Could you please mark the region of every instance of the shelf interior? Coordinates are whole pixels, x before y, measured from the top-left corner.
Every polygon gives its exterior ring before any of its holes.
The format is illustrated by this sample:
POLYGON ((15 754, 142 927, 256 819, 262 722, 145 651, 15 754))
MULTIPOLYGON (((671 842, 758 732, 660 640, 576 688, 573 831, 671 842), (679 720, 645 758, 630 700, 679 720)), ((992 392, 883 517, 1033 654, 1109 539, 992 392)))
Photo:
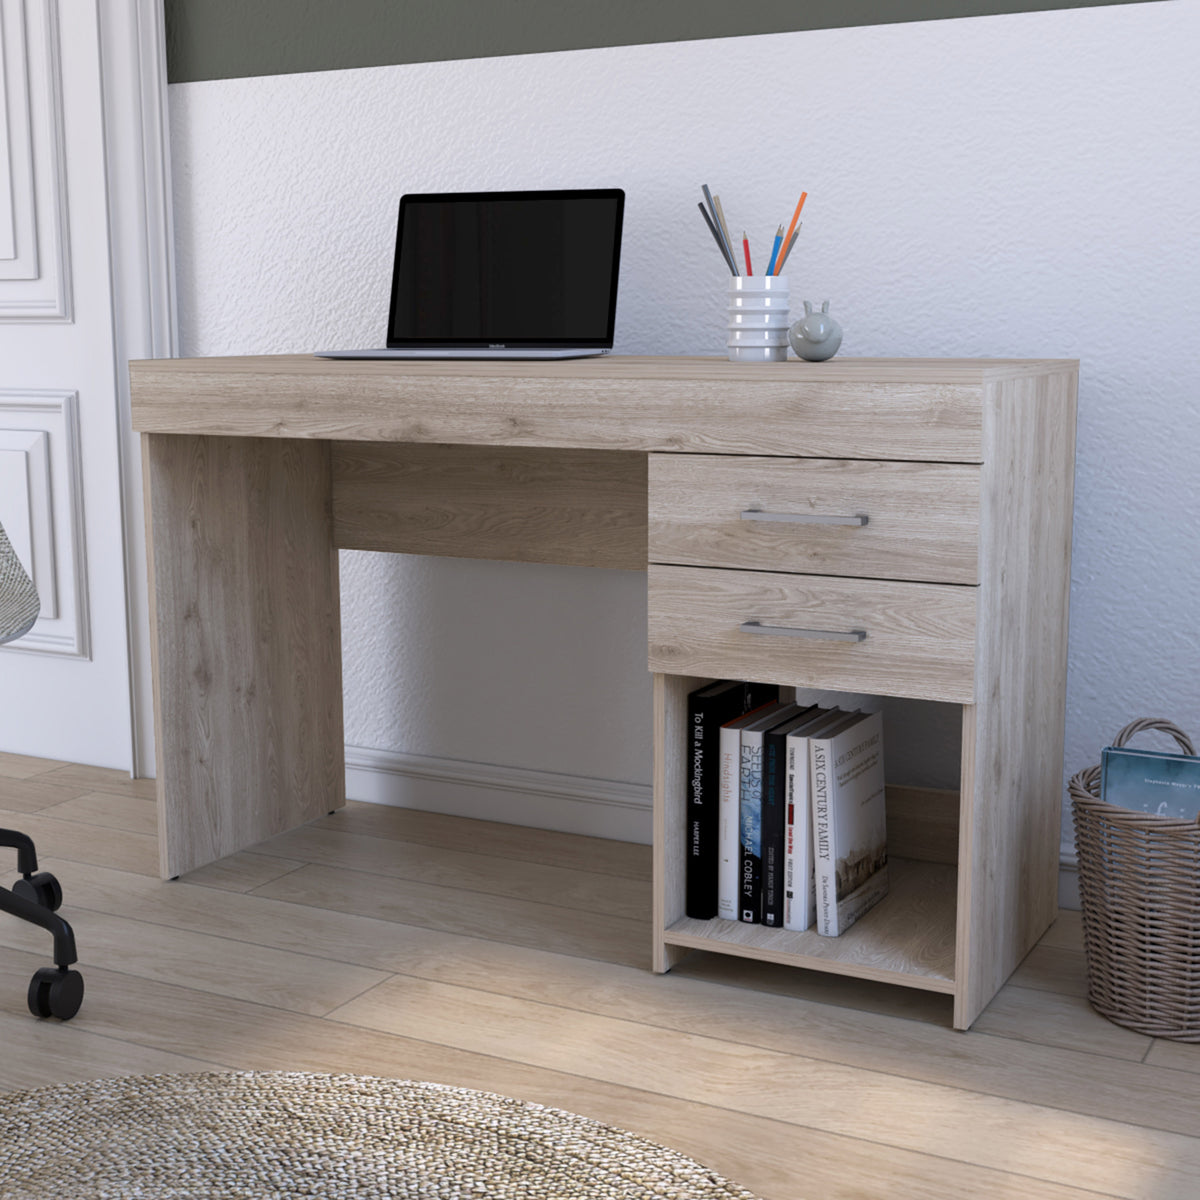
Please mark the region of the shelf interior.
POLYGON ((889 861, 889 895, 840 937, 822 937, 813 928, 801 933, 716 918, 706 921, 684 918, 673 923, 663 934, 668 945, 700 949, 904 985, 938 992, 953 993, 955 984, 955 953, 957 874, 954 865, 892 857, 889 861))

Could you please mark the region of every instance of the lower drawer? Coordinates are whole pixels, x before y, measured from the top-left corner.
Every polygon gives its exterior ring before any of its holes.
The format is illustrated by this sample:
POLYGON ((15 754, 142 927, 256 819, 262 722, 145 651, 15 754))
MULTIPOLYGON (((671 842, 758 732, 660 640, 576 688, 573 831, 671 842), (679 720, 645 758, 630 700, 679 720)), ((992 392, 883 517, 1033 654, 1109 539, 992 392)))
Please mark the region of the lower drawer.
POLYGON ((655 565, 649 566, 649 667, 654 672, 752 680, 841 691, 854 691, 974 704, 976 587, 655 565))

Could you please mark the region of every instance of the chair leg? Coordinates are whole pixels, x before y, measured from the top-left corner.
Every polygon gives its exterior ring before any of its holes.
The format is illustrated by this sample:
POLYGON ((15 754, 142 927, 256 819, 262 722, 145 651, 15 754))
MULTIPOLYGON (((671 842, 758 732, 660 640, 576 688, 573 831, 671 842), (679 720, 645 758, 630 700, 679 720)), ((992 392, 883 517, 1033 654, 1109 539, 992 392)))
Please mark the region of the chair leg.
POLYGON ((84 982, 79 972, 69 968, 77 959, 73 932, 70 925, 46 906, 6 889, 0 888, 0 910, 46 929, 53 934, 55 967, 40 968, 33 975, 28 991, 28 1007, 35 1016, 42 1018, 55 1017, 64 1021, 72 1018, 80 1008, 84 992, 84 982))
POLYGON ((26 834, 11 830, 0 829, 0 847, 18 849, 18 870, 27 877, 31 875, 37 871, 37 859, 33 841, 26 834))
POLYGON ((35 1016, 69 1020, 78 1012, 83 999, 84 983, 80 972, 68 968, 77 960, 73 930, 69 924, 55 913, 62 900, 61 888, 53 875, 37 871, 37 860, 33 842, 27 835, 11 830, 0 830, 0 847, 17 849, 18 867, 23 876, 11 890, 0 887, 0 911, 46 929, 53 935, 55 967, 41 968, 35 972, 28 989, 28 1006, 35 1016))
POLYGON ((0 912, 5 912, 46 929, 54 937, 54 962, 61 967, 65 967, 77 961, 77 956, 73 932, 70 925, 62 918, 46 907, 4 888, 0 888, 0 912))

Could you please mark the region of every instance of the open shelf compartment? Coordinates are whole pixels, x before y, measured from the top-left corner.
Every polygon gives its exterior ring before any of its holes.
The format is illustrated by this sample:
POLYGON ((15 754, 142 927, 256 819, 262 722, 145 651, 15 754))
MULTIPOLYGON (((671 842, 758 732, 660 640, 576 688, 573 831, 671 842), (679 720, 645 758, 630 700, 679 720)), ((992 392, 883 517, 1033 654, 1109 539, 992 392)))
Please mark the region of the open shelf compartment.
POLYGON ((686 824, 686 694, 710 680, 686 676, 658 675, 655 684, 656 757, 655 786, 655 970, 666 971, 693 948, 949 994, 955 994, 959 879, 957 870, 959 797, 956 792, 888 785, 889 895, 840 937, 823 937, 812 928, 800 933, 723 919, 697 920, 685 916, 686 824))

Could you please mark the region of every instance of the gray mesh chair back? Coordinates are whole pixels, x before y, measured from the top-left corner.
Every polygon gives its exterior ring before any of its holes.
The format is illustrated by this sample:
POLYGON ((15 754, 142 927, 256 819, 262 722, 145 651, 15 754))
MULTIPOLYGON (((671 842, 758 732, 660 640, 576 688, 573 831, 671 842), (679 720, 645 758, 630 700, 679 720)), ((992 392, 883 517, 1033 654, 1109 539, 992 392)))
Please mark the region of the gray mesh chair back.
POLYGON ((28 632, 35 622, 40 612, 40 602, 36 588, 18 558, 2 526, 0 526, 0 644, 15 640, 28 632))
MULTIPOLYGON (((62 893, 56 877, 47 872, 39 872, 34 844, 28 836, 17 831, 0 829, 0 848, 16 848, 21 876, 11 889, 0 887, 0 911, 44 928, 53 935, 55 967, 38 968, 30 982, 27 999, 30 1010, 35 1016, 68 1020, 76 1014, 82 1002, 84 987, 81 974, 70 967, 77 959, 73 930, 56 912, 62 901, 62 893)), ((40 601, 35 587, 19 560, 4 530, 0 525, 0 644, 13 641, 27 633, 39 616, 40 601)))

